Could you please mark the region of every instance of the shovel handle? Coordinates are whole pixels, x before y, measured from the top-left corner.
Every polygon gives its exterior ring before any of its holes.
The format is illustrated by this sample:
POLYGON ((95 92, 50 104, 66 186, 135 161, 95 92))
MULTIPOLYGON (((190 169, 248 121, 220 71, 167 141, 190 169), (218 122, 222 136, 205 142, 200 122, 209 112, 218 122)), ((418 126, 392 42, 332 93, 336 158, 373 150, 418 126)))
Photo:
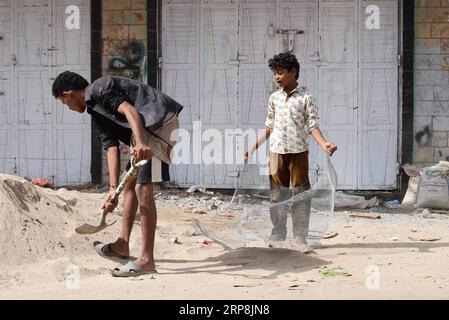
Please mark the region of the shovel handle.
POLYGON ((119 196, 123 190, 125 186, 128 182, 132 176, 134 176, 135 173, 137 169, 138 168, 134 165, 132 165, 131 168, 130 168, 122 179, 118 187, 116 188, 115 193, 114 200, 117 200, 119 196))
MULTIPOLYGON (((121 181, 115 191, 114 197, 111 201, 115 202, 118 200, 119 196, 124 189, 125 185, 129 182, 130 178, 135 175, 136 172, 139 165, 135 163, 134 159, 133 158, 131 168, 129 169, 121 180, 121 181)), ((104 224, 108 212, 105 208, 102 213, 101 224, 104 224)))

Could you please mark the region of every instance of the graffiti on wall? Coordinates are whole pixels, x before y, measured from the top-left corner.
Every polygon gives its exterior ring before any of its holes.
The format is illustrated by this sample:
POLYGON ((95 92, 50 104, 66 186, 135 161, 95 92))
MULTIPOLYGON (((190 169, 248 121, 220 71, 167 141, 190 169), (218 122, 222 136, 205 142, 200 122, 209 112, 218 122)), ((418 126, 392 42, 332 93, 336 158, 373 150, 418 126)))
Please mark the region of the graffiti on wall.
POLYGON ((113 50, 120 53, 120 56, 114 56, 110 59, 108 65, 110 74, 131 78, 146 83, 148 71, 147 60, 145 49, 145 45, 141 42, 135 41, 137 40, 133 40, 122 46, 113 50))
POLYGON ((432 133, 429 127, 430 126, 425 126, 423 129, 416 133, 415 137, 416 143, 417 141, 418 146, 429 146, 431 142, 432 137, 432 133))

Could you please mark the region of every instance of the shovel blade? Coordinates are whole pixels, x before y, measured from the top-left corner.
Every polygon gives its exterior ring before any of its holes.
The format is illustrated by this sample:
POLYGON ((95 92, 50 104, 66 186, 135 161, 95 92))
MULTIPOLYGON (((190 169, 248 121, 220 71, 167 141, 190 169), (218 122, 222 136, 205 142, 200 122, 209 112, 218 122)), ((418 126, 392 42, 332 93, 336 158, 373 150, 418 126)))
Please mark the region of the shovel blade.
POLYGON ((88 224, 84 224, 80 226, 75 229, 76 233, 81 234, 93 234, 97 233, 114 224, 118 221, 117 220, 109 224, 106 224, 95 226, 88 224))

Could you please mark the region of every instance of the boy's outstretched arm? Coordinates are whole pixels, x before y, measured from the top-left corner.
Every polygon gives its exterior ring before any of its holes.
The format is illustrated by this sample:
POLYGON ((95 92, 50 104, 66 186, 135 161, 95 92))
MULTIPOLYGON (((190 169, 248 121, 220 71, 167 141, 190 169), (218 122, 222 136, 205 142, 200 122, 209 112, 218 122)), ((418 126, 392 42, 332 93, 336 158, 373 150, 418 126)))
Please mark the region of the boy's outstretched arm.
POLYGON ((331 155, 337 150, 337 146, 331 142, 327 141, 324 137, 320 129, 318 128, 314 128, 311 132, 311 134, 314 139, 323 149, 325 151, 329 154, 331 155))
POLYGON ((273 128, 265 127, 261 134, 258 138, 255 144, 250 148, 246 151, 245 150, 244 159, 246 160, 251 157, 254 152, 268 139, 271 134, 273 128))

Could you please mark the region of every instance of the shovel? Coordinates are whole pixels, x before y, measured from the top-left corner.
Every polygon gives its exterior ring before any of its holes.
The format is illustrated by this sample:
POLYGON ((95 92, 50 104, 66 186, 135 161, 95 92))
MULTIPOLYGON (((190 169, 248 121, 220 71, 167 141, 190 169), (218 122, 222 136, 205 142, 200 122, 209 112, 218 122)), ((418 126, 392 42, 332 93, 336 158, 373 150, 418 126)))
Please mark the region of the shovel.
MULTIPOLYGON (((89 224, 84 224, 80 226, 75 229, 76 233, 81 234, 93 234, 98 232, 104 229, 109 226, 113 225, 117 220, 110 224, 106 224, 106 217, 108 213, 106 209, 102 209, 102 215, 100 223, 97 227, 89 224)), ((145 165, 149 161, 145 160, 142 160, 136 163, 132 159, 131 163, 132 163, 131 167, 126 174, 122 179, 118 187, 116 188, 114 198, 110 201, 114 202, 116 201, 131 177, 135 175, 138 167, 145 165)))

